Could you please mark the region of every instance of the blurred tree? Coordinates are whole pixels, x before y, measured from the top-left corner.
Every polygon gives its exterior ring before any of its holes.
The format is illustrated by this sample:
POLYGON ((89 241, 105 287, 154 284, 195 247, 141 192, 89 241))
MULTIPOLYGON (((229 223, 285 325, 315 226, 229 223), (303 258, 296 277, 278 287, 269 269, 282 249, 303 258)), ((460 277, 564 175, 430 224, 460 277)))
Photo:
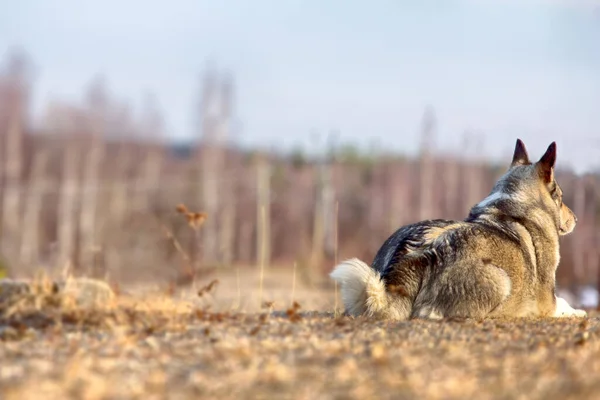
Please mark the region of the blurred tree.
POLYGON ((0 125, 0 132, 5 130, 6 134, 2 144, 4 151, 2 157, 4 177, 4 197, 2 207, 2 219, 1 232, 3 253, 13 260, 18 260, 21 239, 21 232, 20 227, 22 215, 21 205, 22 187, 22 178, 24 166, 23 157, 23 148, 29 102, 32 72, 32 66, 29 56, 22 49, 14 48, 9 51, 4 70, 4 92, 0 101, 0 125))
POLYGON ((290 155, 290 159, 293 167, 295 169, 299 169, 304 167, 307 163, 306 155, 305 154, 304 150, 300 145, 296 145, 292 150, 290 155))
POLYGON ((79 223, 80 245, 80 264, 86 271, 96 277, 101 277, 104 272, 99 270, 99 265, 95 262, 98 247, 103 240, 99 235, 96 222, 98 203, 98 187, 101 181, 100 170, 105 154, 105 139, 109 101, 107 83, 104 76, 98 75, 91 81, 84 94, 84 102, 87 109, 88 122, 90 131, 83 149, 87 156, 83 159, 84 164, 82 197, 79 223))
POLYGON ((367 158, 361 152, 358 146, 354 144, 350 143, 345 143, 338 146, 337 150, 337 159, 341 162, 352 164, 359 164, 364 162, 367 158))
POLYGON ((94 114, 104 116, 108 112, 109 100, 109 91, 106 76, 99 74, 94 77, 88 85, 84 93, 84 103, 88 111, 94 114))
POLYGON ((419 219, 423 220, 433 217, 434 211, 433 206, 433 197, 434 189, 433 184, 434 169, 432 157, 432 153, 435 139, 435 133, 437 126, 437 122, 434 110, 432 106, 427 106, 422 117, 420 132, 421 140, 419 162, 419 173, 420 177, 419 186, 419 219))

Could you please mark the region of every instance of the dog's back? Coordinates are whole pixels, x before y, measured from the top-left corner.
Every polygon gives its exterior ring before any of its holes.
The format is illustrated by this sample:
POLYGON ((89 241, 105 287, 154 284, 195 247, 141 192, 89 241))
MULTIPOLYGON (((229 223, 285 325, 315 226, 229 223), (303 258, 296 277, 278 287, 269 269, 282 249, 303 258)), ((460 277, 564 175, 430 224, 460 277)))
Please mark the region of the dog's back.
POLYGON ((441 234, 447 230, 461 223, 460 222, 442 219, 435 219, 418 222, 401 227, 388 238, 381 247, 375 256, 372 267, 379 272, 384 277, 393 266, 408 254, 421 251, 441 234))

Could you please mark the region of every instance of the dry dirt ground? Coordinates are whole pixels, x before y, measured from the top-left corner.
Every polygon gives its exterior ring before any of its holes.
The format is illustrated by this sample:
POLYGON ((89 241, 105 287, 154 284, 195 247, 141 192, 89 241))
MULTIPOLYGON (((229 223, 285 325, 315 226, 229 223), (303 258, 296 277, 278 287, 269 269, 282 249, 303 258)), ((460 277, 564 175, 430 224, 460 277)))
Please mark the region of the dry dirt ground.
POLYGON ((42 289, 14 303, 4 303, 0 309, 0 399, 189 399, 212 398, 235 399, 491 399, 600 399, 600 317, 593 313, 585 320, 481 321, 426 321, 388 322, 344 317, 332 312, 336 303, 333 289, 308 288, 292 282, 291 274, 266 273, 261 292, 266 307, 260 307, 260 283, 255 272, 215 276, 220 281, 209 290, 202 289, 213 277, 182 293, 165 294, 164 289, 131 288, 106 304, 91 308, 78 305, 65 295, 42 289), (301 308, 291 306, 295 299, 301 308))

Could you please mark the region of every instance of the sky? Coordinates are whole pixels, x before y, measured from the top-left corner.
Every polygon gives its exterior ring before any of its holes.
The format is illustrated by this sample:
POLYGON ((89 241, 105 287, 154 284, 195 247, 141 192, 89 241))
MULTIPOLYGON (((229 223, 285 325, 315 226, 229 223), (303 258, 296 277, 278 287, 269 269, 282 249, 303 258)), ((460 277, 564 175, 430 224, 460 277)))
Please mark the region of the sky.
POLYGON ((140 104, 145 92, 155 92, 166 121, 169 136, 180 141, 197 138, 193 110, 198 105, 201 73, 209 60, 233 73, 236 87, 236 120, 233 140, 244 145, 288 149, 298 145, 312 151, 323 147, 325 134, 335 129, 338 141, 414 154, 419 147, 419 126, 426 105, 434 106, 437 122, 434 150, 472 155, 473 145, 465 146, 462 138, 466 130, 480 133, 484 139, 483 156, 508 163, 517 136, 525 141, 532 158, 540 157, 552 140, 558 142, 558 165, 571 166, 579 171, 600 166, 600 6, 600 1, 474 0, 375 0, 367 1, 349 0, 173 0, 169 1, 131 0, 82 1, 78 0, 0 0, 0 51, 21 45, 35 62, 34 114, 40 117, 49 99, 80 102, 85 88, 96 74, 105 74, 113 95, 140 104), (321 132, 321 142, 310 133, 321 132))

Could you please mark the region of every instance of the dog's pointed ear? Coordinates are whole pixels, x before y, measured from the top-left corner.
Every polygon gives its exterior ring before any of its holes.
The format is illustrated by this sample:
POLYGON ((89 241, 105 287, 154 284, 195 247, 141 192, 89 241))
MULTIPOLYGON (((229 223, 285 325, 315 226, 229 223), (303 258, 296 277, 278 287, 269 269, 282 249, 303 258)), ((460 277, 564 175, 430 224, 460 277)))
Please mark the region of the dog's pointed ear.
POLYGON ((510 166, 512 167, 522 165, 530 165, 529 157, 525 145, 521 139, 517 139, 514 152, 513 158, 510 166))
POLYGON ((556 143, 552 142, 547 149, 544 155, 540 159, 537 163, 536 166, 541 177, 546 183, 550 183, 553 179, 555 162, 556 162, 556 143))

